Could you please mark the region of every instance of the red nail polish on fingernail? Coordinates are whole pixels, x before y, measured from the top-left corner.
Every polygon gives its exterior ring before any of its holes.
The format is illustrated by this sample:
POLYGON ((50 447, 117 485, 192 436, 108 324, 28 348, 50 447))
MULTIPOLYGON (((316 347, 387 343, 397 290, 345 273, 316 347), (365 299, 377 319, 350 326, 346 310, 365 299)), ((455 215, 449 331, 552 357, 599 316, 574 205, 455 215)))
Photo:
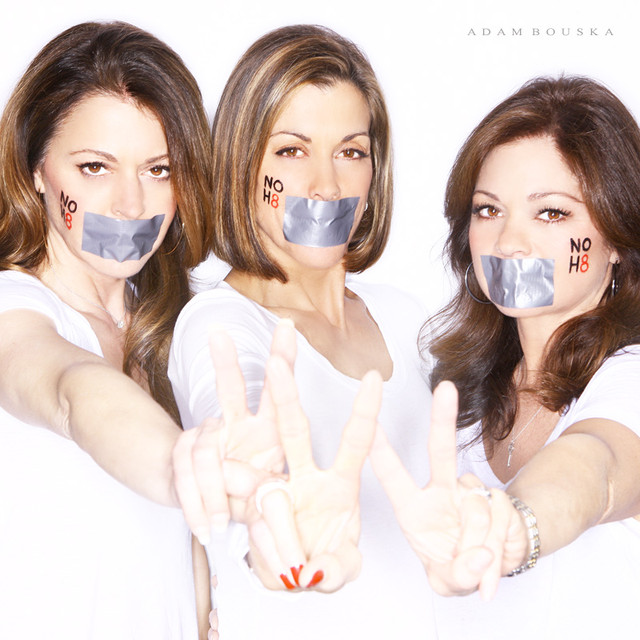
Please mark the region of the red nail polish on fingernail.
POLYGON ((284 574, 280 574, 280 577, 285 586, 288 590, 292 590, 296 588, 295 587, 291 582, 287 576, 287 575, 283 573, 284 574))
POLYGON ((312 587, 316 585, 321 581, 323 580, 324 576, 324 574, 322 570, 318 570, 313 576, 307 587, 308 588, 312 587))
POLYGON ((299 576, 301 571, 303 567, 302 563, 299 567, 291 567, 291 572, 295 582, 297 586, 300 586, 299 580, 299 576))

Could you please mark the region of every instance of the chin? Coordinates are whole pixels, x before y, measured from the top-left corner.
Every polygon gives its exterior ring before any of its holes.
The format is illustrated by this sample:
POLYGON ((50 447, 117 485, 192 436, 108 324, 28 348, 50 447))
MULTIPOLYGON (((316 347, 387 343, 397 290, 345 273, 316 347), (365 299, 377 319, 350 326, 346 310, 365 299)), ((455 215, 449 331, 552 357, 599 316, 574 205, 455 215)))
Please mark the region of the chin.
POLYGON ((289 255, 295 262, 301 266, 311 269, 319 270, 330 269, 342 264, 346 254, 347 244, 330 247, 307 247, 290 243, 289 255))
POLYGON ((493 303, 502 314, 509 317, 520 318, 541 316, 553 312, 553 305, 549 305, 543 306, 522 308, 518 307, 505 307, 493 303))

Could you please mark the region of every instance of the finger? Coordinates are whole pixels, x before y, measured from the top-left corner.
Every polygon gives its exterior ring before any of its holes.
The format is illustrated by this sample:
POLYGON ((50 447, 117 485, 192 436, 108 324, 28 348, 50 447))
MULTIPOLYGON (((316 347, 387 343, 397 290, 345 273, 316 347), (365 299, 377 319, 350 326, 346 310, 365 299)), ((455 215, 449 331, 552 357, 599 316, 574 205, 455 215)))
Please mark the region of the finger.
POLYGON ((400 511, 412 505, 417 491, 417 486, 388 441, 382 428, 378 425, 370 455, 373 470, 388 496, 395 509, 400 511))
POLYGON ((363 377, 360 388, 354 402, 352 413, 343 431, 342 437, 333 468, 347 477, 358 478, 365 460, 370 452, 377 425, 377 420, 382 398, 382 379, 378 371, 370 371, 363 377))
POLYGON ((465 551, 459 555, 453 560, 452 565, 450 589, 452 594, 463 595, 477 589, 483 575, 493 558, 492 553, 484 547, 474 547, 465 551))
POLYGON ((266 373, 263 387, 258 408, 256 415, 260 416, 262 420, 275 425, 276 417, 276 412, 271 393, 271 385, 269 379, 268 373, 266 373))
POLYGON ((306 588, 326 593, 334 592, 359 576, 362 564, 362 555, 355 545, 346 542, 340 549, 333 553, 326 553, 310 558, 300 574, 300 584, 306 588))
POLYGON ((272 490, 265 494, 261 501, 263 519, 267 525, 275 542, 276 549, 283 564, 283 571, 289 573, 292 568, 298 568, 306 563, 306 556, 302 548, 295 522, 291 500, 288 494, 281 490, 272 490))
POLYGON ((191 431, 197 431, 197 437, 192 452, 194 473, 202 496, 202 501, 212 529, 216 532, 224 531, 228 525, 229 517, 229 506, 222 465, 224 454, 224 442, 225 438, 222 420, 206 419, 202 425, 191 431))
POLYGON ((224 481, 228 496, 245 500, 253 496, 259 484, 268 478, 270 474, 259 468, 255 468, 252 464, 240 461, 225 459, 223 462, 224 481))
POLYGON ((490 530, 484 545, 493 552, 493 560, 482 577, 479 589, 481 597, 486 601, 491 600, 494 596, 498 588, 502 573, 502 565, 505 553, 505 547, 509 529, 512 504, 505 492, 493 489, 492 493, 491 516, 492 522, 490 530))
MULTIPOLYGON (((271 355, 278 355, 284 359, 293 370, 295 362, 297 346, 296 343, 296 333, 294 324, 292 320, 288 318, 281 318, 278 323, 273 334, 270 352, 271 355)), ((265 418, 272 419, 275 423, 275 409, 269 388, 269 379, 268 374, 265 377, 265 383, 261 397, 259 412, 265 418)))
POLYGON ((284 590, 286 587, 280 576, 284 571, 289 571, 285 568, 285 564, 280 558, 274 538, 264 519, 259 519, 248 528, 250 547, 250 562, 252 570, 261 581, 265 587, 274 590, 284 590))
POLYGON ((207 423, 196 429, 187 430, 180 435, 172 453, 172 459, 175 490, 186 520, 191 530, 202 544, 206 544, 210 538, 210 529, 213 520, 218 528, 226 525, 229 516, 227 499, 223 481, 216 473, 215 467, 219 467, 219 454, 216 447, 216 438, 212 437, 211 449, 209 454, 218 462, 211 465, 215 470, 198 478, 194 461, 193 453, 198 439, 198 429, 209 428, 215 433, 213 421, 207 423), (206 507, 202 487, 208 494, 206 501, 206 507))
POLYGON ((292 476, 307 469, 314 468, 309 423, 300 403, 296 385, 290 366, 279 356, 272 356, 267 363, 267 375, 270 380, 270 391, 275 405, 278 430, 289 468, 289 472, 292 476))
POLYGON ((455 487, 457 479, 457 463, 456 434, 458 403, 457 391, 452 382, 442 381, 434 390, 433 395, 430 427, 428 441, 429 458, 431 473, 431 485, 451 489, 455 487))
POLYGON ((295 362, 297 349, 297 342, 295 326, 293 321, 289 318, 281 318, 276 327, 272 339, 271 347, 270 351, 271 355, 279 355, 288 363, 293 371, 295 362))
POLYGON ((209 346, 211 356, 216 373, 216 392, 226 424, 230 424, 246 415, 248 411, 246 400, 246 392, 243 375, 239 365, 236 348, 230 336, 220 327, 212 324, 209 335, 209 346))
POLYGON ((461 552, 471 548, 483 546, 489 533, 491 525, 491 496, 486 496, 473 491, 479 489, 483 492, 487 491, 478 478, 471 474, 466 474, 459 479, 459 492, 461 496, 459 507, 459 512, 461 527, 460 539, 458 545, 458 551, 461 552))

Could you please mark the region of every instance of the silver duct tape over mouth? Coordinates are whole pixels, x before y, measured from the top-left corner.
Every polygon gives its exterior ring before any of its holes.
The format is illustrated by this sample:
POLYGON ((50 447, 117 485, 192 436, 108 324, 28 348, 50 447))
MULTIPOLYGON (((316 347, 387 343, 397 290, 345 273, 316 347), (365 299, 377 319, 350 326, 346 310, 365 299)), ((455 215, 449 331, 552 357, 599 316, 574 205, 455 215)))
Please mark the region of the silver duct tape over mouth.
POLYGON ((99 256, 106 259, 111 259, 121 262, 140 259, 151 251, 160 231, 165 215, 159 214, 149 219, 135 220, 127 220, 117 219, 89 212, 85 212, 84 216, 82 250, 99 256))
POLYGON ((326 201, 309 199, 301 197, 286 196, 283 228, 285 239, 290 242, 309 247, 328 247, 341 245, 347 242, 353 225, 356 209, 359 201, 359 197, 349 197, 338 200, 326 201))
POLYGON ((554 260, 537 258, 513 259, 503 259, 493 256, 482 255, 481 258, 483 270, 489 289, 489 296, 492 302, 503 307, 522 309, 549 306, 553 304, 554 294, 554 260))

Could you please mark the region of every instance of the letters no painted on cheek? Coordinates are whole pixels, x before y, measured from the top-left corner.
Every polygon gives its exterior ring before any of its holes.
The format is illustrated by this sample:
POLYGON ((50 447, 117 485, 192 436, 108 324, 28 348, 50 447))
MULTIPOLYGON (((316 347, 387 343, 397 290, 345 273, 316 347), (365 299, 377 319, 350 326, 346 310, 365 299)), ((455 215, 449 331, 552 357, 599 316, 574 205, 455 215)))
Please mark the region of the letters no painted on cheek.
POLYGON ((571 254, 569 264, 569 273, 571 273, 574 268, 576 273, 585 273, 589 268, 589 258, 587 253, 580 254, 580 250, 587 252, 590 248, 592 243, 590 237, 585 237, 583 240, 579 238, 577 240, 573 238, 570 239, 571 254), (576 252, 577 254, 574 259, 573 253, 576 252))
POLYGON ((76 212, 77 208, 77 203, 73 200, 61 190, 60 201, 61 216, 65 223, 65 224, 70 231, 72 227, 72 215, 76 212))

